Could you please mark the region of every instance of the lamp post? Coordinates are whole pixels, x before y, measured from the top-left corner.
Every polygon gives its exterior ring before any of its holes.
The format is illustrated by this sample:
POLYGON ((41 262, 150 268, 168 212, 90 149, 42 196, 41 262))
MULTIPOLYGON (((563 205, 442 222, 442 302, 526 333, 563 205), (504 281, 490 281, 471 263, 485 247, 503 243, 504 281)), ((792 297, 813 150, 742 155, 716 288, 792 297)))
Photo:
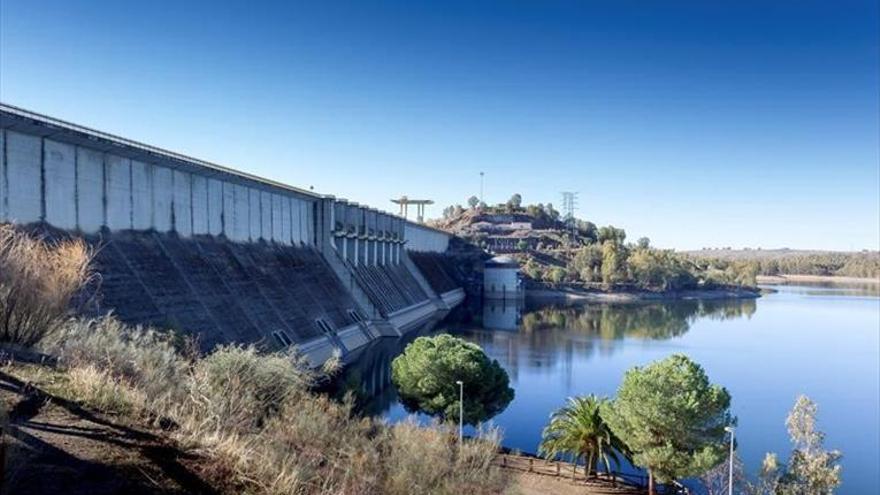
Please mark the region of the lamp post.
POLYGON ((730 443, 729 466, 729 472, 728 495, 733 495, 733 480, 734 458, 734 448, 735 428, 732 426, 728 426, 723 429, 730 434, 730 443))
POLYGON ((457 379, 456 383, 459 387, 460 391, 459 412, 459 451, 462 447, 463 437, 463 381, 457 379))

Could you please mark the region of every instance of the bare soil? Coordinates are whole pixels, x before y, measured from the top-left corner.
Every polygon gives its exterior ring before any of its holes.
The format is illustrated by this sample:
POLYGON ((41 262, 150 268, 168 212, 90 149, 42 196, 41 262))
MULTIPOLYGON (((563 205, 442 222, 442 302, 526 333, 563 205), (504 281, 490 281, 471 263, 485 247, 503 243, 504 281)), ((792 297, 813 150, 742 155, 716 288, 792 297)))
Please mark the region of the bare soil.
POLYGON ((136 494, 177 493, 208 494, 219 493, 198 474, 204 460, 191 453, 185 453, 159 431, 125 424, 119 418, 93 413, 66 399, 48 392, 38 384, 23 380, 9 373, 9 367, 4 367, 0 374, 0 403, 8 415, 3 430, 3 448, 5 456, 0 494, 26 493, 32 495, 65 493, 73 495, 86 494, 136 494))
POLYGON ((510 483, 504 495, 545 495, 550 494, 559 495, 644 495, 646 490, 629 487, 613 487, 609 484, 595 483, 590 483, 563 478, 557 478, 541 474, 506 470, 510 472, 510 483))

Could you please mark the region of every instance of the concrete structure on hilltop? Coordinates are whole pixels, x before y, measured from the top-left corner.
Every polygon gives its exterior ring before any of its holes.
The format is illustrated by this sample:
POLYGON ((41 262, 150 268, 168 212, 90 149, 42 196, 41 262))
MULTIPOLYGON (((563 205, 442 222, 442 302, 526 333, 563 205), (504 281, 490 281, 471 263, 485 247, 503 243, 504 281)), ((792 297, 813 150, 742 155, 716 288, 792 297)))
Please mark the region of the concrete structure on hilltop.
POLYGON ((460 303, 464 296, 444 255, 451 235, 363 205, 274 182, 235 170, 6 105, 0 104, 0 221, 59 234, 81 236, 98 249, 95 264, 101 276, 96 312, 113 311, 121 320, 198 334, 205 350, 222 343, 252 343, 268 347, 298 346, 318 365, 335 352, 349 359, 380 336, 396 336, 422 325, 460 303), (409 252, 430 270, 425 274, 409 256, 409 252))

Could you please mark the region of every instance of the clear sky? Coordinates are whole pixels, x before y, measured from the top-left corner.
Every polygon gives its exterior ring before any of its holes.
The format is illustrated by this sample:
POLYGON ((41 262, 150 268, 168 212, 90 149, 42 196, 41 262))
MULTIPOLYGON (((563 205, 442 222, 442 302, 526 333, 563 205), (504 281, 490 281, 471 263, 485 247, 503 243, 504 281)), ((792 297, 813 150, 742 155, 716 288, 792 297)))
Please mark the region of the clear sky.
POLYGON ((519 191, 526 202, 560 203, 560 190, 580 191, 580 217, 625 228, 631 238, 647 236, 658 246, 683 249, 709 246, 856 249, 880 247, 880 14, 877 0, 606 1, 313 2, 160 2, 0 0, 0 97, 2 101, 299 186, 391 210, 390 198, 405 194, 438 202, 428 216, 439 215, 442 207, 478 193, 480 170, 486 172, 485 201, 500 202, 519 191))

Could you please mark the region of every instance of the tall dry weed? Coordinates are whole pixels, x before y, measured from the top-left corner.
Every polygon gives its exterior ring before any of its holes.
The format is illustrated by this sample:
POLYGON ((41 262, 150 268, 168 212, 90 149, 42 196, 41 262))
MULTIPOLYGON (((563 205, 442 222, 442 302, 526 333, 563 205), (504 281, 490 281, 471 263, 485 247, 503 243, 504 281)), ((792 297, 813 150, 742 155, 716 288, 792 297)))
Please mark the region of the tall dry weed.
POLYGON ((385 480, 382 492, 391 495, 403 495, 412 493, 455 494, 465 493, 474 494, 498 493, 503 485, 501 473, 491 464, 497 453, 500 436, 496 428, 480 429, 477 440, 468 441, 459 447, 454 427, 435 422, 425 428, 411 420, 389 426, 388 436, 384 446, 383 465, 385 480))
POLYGON ((5 224, 0 226, 0 341, 25 346, 32 346, 57 330, 68 315, 72 299, 89 281, 92 275, 90 264, 93 254, 91 249, 81 240, 77 239, 47 242, 5 224))

